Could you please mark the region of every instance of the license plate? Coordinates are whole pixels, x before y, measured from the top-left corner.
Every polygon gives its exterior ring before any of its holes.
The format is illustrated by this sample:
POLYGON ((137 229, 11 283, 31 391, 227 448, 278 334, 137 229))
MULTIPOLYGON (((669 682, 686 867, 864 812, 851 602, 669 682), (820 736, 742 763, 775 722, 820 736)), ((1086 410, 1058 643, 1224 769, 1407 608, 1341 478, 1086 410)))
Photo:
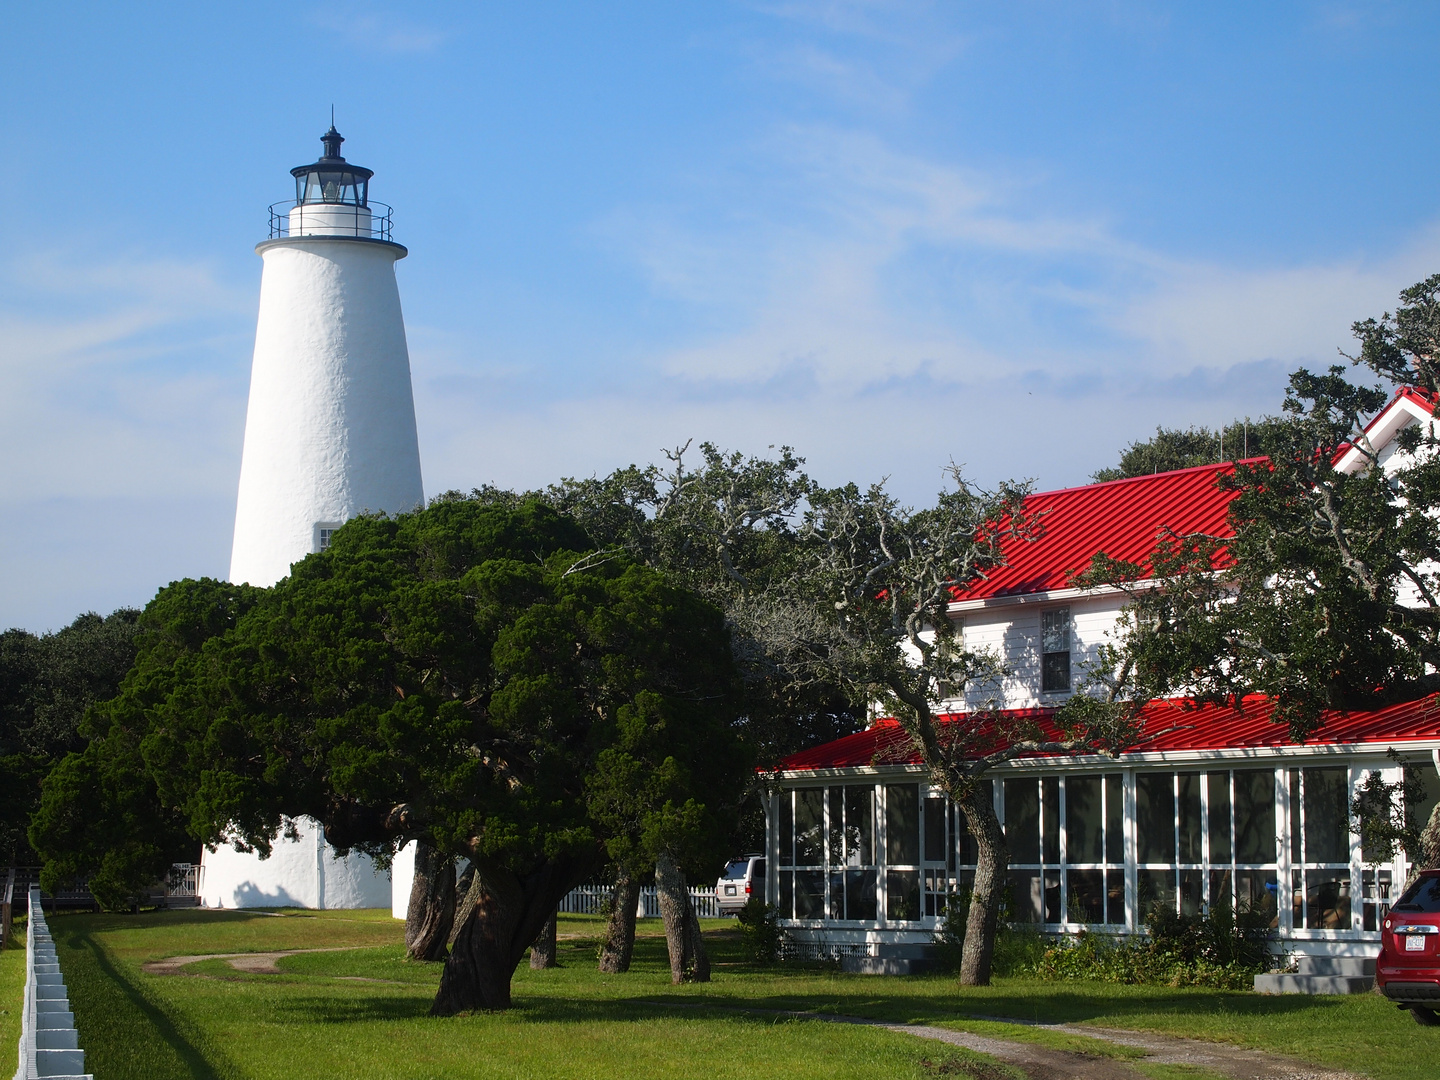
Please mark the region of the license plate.
MULTIPOLYGON (((736 886, 725 886, 725 894, 731 896, 736 895, 736 886)), ((1423 940, 1420 947, 1423 948, 1423 940)))
POLYGON ((1426 935, 1406 935, 1405 942, 1405 951, 1410 952, 1423 952, 1425 948, 1426 935))

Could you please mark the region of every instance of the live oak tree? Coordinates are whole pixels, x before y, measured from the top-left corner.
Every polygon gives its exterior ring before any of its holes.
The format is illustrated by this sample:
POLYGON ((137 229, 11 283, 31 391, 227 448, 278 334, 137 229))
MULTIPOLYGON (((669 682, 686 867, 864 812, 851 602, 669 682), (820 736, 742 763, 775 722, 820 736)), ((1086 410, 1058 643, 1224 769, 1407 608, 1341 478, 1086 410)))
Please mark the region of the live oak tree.
POLYGON ((80 725, 89 706, 113 697, 134 660, 137 610, 121 608, 106 618, 92 612, 82 615, 57 632, 37 635, 15 628, 0 633, 0 865, 23 865, 36 860, 24 835, 32 815, 39 805, 42 779, 65 754, 82 749, 87 741, 80 725))
POLYGON ((992 491, 972 485, 952 466, 952 486, 940 493, 934 506, 918 510, 905 507, 878 485, 864 491, 854 486, 812 491, 800 536, 805 548, 789 580, 745 613, 756 635, 772 641, 772 650, 798 678, 823 674, 848 686, 856 700, 897 718, 935 785, 956 801, 977 844, 978 856, 961 966, 961 982, 980 986, 989 982, 1008 859, 1005 836, 981 782, 987 773, 1010 759, 1032 752, 1116 751, 1134 740, 1133 718, 1119 710, 1063 718, 1058 733, 1007 715, 996 704, 997 683, 1006 671, 998 656, 967 647, 947 608, 958 593, 1004 563, 1006 543, 1035 539, 1045 523, 1025 505, 1026 485, 1005 484, 992 491), (968 697, 968 710, 941 719, 940 702, 968 697))
MULTIPOLYGON (((602 550, 626 554, 707 599, 725 613, 741 689, 736 731, 753 761, 768 768, 792 751, 852 732, 864 724, 864 708, 829 672, 798 672, 775 654, 770 640, 749 622, 744 612, 791 577, 803 547, 797 535, 805 498, 815 485, 800 469, 804 462, 783 446, 773 458, 749 457, 704 443, 691 455, 689 444, 665 453, 665 466, 624 467, 603 478, 567 479, 542 491, 519 494, 491 487, 442 497, 506 506, 538 500, 577 519, 602 550)), ((613 887, 610 922, 599 963, 603 971, 626 971, 633 946, 635 905, 644 875, 657 861, 662 872, 657 877, 674 972, 703 970, 703 942, 683 929, 696 923, 686 887, 686 874, 712 873, 737 846, 755 846, 763 836, 764 820, 759 799, 750 798, 708 845, 682 845, 689 855, 676 861, 652 845, 632 845, 612 852, 613 887)))
MULTIPOLYGON (((110 726, 96 753, 101 768, 120 768, 154 786, 153 803, 208 844, 225 840, 266 852, 289 821, 305 814, 320 820, 332 845, 387 858, 398 843, 421 839, 442 855, 469 859, 474 880, 432 1010, 437 1013, 508 1007, 512 971, 566 892, 600 867, 607 837, 586 789, 606 750, 623 745, 628 716, 662 714, 678 743, 689 733, 729 729, 734 671, 722 618, 712 606, 622 556, 596 556, 579 526, 544 506, 499 507, 452 501, 395 519, 357 518, 338 531, 328 551, 305 559, 274 589, 245 591, 215 582, 182 582, 161 592, 142 619, 187 624, 190 633, 158 638, 106 711, 110 726)), ((84 802, 62 784, 45 798, 56 821, 84 802)), ((41 830, 36 840, 47 855, 63 857, 69 833, 41 830)))
MULTIPOLYGON (((1092 584, 1117 585, 1131 593, 1124 629, 1096 672, 1130 701, 1178 694, 1231 705, 1256 692, 1274 700, 1276 717, 1298 741, 1312 735, 1327 709, 1368 709, 1440 691, 1440 444, 1429 424, 1411 424, 1397 436, 1401 453, 1385 462, 1364 431, 1367 421, 1404 385, 1433 399, 1440 386, 1440 274, 1402 291, 1397 311, 1353 324, 1360 347, 1348 367, 1337 364, 1318 374, 1301 368, 1290 379, 1280 422, 1266 433, 1267 461, 1240 466, 1219 483, 1236 492, 1228 520, 1234 536, 1159 535, 1153 570, 1099 556, 1087 575, 1092 584), (1358 471, 1342 472, 1334 466, 1345 449, 1361 458, 1358 471)), ((1413 856, 1432 863, 1440 854, 1440 844, 1422 845, 1416 832, 1413 856)), ((1438 814, 1429 834, 1440 835, 1438 814)))
POLYGON ((1202 426, 1183 429, 1158 426, 1152 437, 1134 442, 1121 451, 1117 466, 1103 468, 1092 474, 1092 481, 1099 482, 1144 476, 1223 461, 1233 461, 1262 456, 1270 452, 1277 426, 1285 423, 1282 419, 1268 416, 1257 420, 1236 420, 1217 429, 1202 426))

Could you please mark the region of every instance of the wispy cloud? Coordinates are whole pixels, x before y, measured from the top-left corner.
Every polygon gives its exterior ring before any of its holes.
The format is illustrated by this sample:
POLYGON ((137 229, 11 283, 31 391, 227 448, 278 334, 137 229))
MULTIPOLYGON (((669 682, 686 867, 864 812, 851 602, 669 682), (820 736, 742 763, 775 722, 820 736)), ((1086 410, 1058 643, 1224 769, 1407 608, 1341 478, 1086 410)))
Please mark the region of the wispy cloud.
POLYGON ((236 468, 228 459, 238 447, 238 429, 243 420, 244 369, 253 317, 253 294, 220 281, 210 265, 130 258, 97 264, 66 251, 24 255, 0 269, 7 299, 0 303, 0 456, 12 466, 0 473, 0 497, 7 500, 101 495, 209 492, 236 468))
POLYGON ((364 51, 397 54, 421 54, 436 51, 449 36, 444 31, 388 13, 358 11, 340 14, 330 11, 311 12, 308 22, 334 36, 348 47, 364 51))

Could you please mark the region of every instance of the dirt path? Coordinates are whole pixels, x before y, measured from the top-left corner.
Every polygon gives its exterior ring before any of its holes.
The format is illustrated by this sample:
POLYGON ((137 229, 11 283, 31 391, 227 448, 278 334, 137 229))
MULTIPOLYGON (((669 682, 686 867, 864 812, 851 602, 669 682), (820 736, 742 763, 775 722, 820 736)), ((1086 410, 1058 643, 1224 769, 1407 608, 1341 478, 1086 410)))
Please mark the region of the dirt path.
POLYGON ((279 958, 304 953, 339 951, 349 951, 372 946, 352 946, 241 953, 176 956, 142 963, 142 971, 154 975, 189 975, 182 969, 188 965, 202 961, 219 959, 226 960, 235 971, 251 974, 282 974, 275 963, 279 958))
MULTIPOLYGON (((1050 1048, 1026 1042, 976 1034, 933 1025, 895 1023, 845 1015, 690 1003, 644 1002, 661 1007, 707 1009, 771 1015, 826 1022, 874 1026, 983 1053, 1021 1069, 1032 1080, 1140 1080, 1141 1075, 1125 1061, 1050 1048)), ((1365 1080, 1353 1073, 1311 1065, 1292 1059, 1228 1045, 1162 1035, 1069 1024, 1043 1024, 994 1016, 974 1016, 965 1018, 1015 1024, 1112 1043, 1144 1051, 1144 1063, 1183 1065, 1206 1070, 1234 1080, 1365 1080)))

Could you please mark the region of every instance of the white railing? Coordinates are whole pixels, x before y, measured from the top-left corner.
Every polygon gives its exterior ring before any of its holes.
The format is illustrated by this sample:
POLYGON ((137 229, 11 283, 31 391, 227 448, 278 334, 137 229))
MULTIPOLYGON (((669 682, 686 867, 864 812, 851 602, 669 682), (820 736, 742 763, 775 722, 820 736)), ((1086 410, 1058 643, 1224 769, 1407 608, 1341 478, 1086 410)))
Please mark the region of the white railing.
MULTIPOLYGON (((584 914, 602 914, 613 893, 609 885, 583 885, 571 891, 562 901, 558 909, 561 913, 584 914)), ((701 918, 717 918, 720 914, 713 888, 692 887, 688 890, 697 915, 701 918)), ((641 889, 636 913, 638 918, 659 918, 660 912, 657 891, 653 885, 641 889)))
POLYGON ((42 908, 40 889, 36 886, 29 889, 26 976, 22 1009, 22 1026, 16 1080, 94 1080, 84 1070, 84 1051, 78 1047, 78 1038, 55 948, 42 908))

